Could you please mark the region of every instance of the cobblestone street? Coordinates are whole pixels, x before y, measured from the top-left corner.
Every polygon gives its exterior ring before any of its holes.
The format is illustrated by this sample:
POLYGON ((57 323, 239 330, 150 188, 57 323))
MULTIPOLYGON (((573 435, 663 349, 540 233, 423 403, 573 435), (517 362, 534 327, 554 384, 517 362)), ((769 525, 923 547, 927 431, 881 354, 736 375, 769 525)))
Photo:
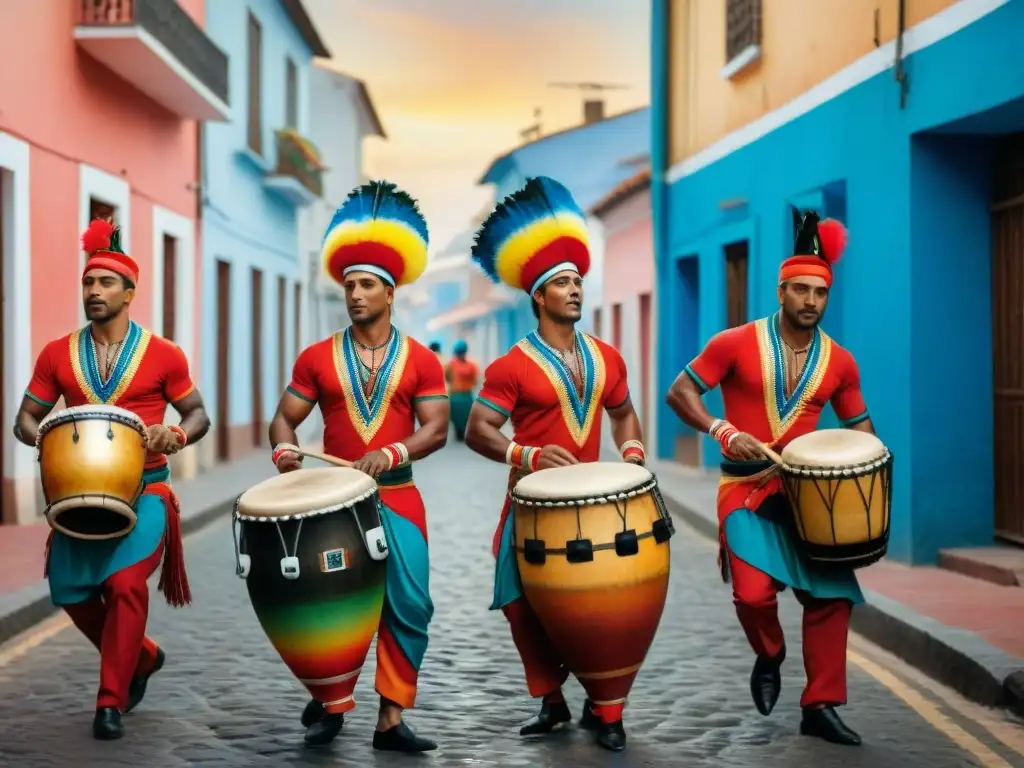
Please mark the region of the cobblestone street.
MULTIPOLYGON (((747 684, 753 658, 738 625, 728 590, 717 573, 714 549, 681 524, 672 543, 673 569, 669 600, 655 643, 637 680, 626 714, 628 749, 618 756, 601 751, 578 727, 534 742, 518 737, 518 724, 536 711, 536 703, 527 697, 521 667, 501 612, 489 612, 493 568, 490 546, 507 470, 473 456, 457 443, 415 469, 427 503, 432 557, 431 587, 436 608, 417 707, 406 718, 419 733, 437 739, 440 748, 424 759, 438 765, 567 766, 732 766, 946 768, 974 765, 1020 765, 1019 759, 979 728, 960 725, 1005 761, 981 763, 859 666, 850 663, 850 705, 841 711, 846 721, 865 738, 862 749, 836 747, 797 735, 802 678, 798 606, 789 594, 781 597, 790 653, 781 700, 770 719, 758 715, 751 702, 747 684)), ((151 681, 145 701, 125 719, 126 737, 112 744, 93 741, 90 731, 98 669, 97 653, 70 627, 0 667, 0 765, 24 768, 51 766, 175 766, 400 765, 416 758, 374 752, 369 746, 376 715, 372 650, 357 691, 357 706, 334 745, 319 749, 304 748, 299 717, 308 696, 277 656, 255 619, 244 584, 235 576, 230 528, 224 520, 185 541, 195 602, 190 609, 171 611, 153 587, 150 632, 167 650, 167 665, 151 681)), ((574 682, 566 690, 577 718, 584 694, 574 682)))

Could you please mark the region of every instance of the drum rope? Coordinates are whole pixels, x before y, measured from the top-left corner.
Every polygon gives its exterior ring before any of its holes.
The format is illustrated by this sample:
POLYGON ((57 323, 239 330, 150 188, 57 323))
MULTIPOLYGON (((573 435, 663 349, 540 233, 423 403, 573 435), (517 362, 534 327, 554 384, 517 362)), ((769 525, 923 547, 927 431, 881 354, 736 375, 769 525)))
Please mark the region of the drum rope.
POLYGON ((238 511, 238 503, 240 496, 235 500, 232 518, 232 531, 235 550, 236 562, 236 575, 242 575, 242 569, 240 557, 241 553, 241 544, 238 529, 239 522, 238 511))
POLYGON ((627 504, 626 500, 622 500, 622 509, 620 512, 618 501, 613 499, 612 503, 623 524, 623 532, 627 531, 627 504))
POLYGON ((280 528, 280 524, 275 522, 275 527, 277 531, 284 551, 285 557, 293 557, 297 556, 297 550, 303 522, 304 518, 299 518, 294 541, 293 549, 296 554, 289 554, 283 533, 280 528))

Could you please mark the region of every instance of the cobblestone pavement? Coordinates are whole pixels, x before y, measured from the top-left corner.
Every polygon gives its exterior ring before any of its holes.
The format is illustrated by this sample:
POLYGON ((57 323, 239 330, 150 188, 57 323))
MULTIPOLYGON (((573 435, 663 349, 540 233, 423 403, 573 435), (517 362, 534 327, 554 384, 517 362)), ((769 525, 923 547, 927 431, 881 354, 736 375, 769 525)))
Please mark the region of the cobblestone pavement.
MULTIPOLYGON (((416 469, 430 514, 432 588, 436 609, 417 708, 407 715, 411 726, 439 741, 440 749, 423 758, 374 753, 369 745, 376 713, 371 656, 357 691, 358 706, 334 745, 316 750, 303 747, 299 716, 307 696, 273 650, 254 617, 243 582, 234 575, 231 533, 223 521, 186 540, 195 603, 190 609, 171 611, 155 590, 151 632, 166 648, 169 663, 151 682, 145 703, 125 718, 127 734, 120 742, 102 743, 91 739, 90 726, 98 669, 96 652, 70 627, 0 669, 0 765, 33 768, 48 766, 174 766, 397 765, 422 758, 438 765, 569 766, 770 766, 948 768, 980 764, 878 682, 850 664, 850 702, 842 714, 867 742, 860 750, 837 747, 796 735, 803 673, 799 659, 799 616, 793 597, 783 596, 783 611, 791 650, 781 700, 772 718, 760 717, 752 707, 747 686, 752 657, 736 621, 728 590, 717 575, 714 550, 682 526, 672 542, 673 570, 670 597, 655 643, 636 683, 627 713, 628 750, 615 756, 596 748, 588 734, 575 727, 542 740, 521 740, 517 725, 536 710, 527 697, 517 656, 501 612, 488 612, 492 580, 490 545, 506 472, 454 444, 416 469)), ((973 734, 1005 757, 1007 766, 1021 764, 974 728, 973 734)), ((576 716, 584 695, 573 682, 567 690, 576 716)))

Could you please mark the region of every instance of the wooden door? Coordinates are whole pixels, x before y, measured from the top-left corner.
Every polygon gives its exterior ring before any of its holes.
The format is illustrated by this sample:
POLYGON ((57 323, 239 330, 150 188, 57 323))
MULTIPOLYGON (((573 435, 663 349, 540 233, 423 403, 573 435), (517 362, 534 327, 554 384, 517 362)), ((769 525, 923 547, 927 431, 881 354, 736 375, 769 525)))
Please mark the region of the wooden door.
POLYGON ((230 352, 230 263, 218 259, 217 264, 217 404, 216 429, 217 459, 225 462, 230 457, 230 429, 228 400, 229 396, 230 352))
POLYGON ((1004 140, 995 160, 995 180, 992 210, 992 266, 994 429, 995 532, 1002 538, 1024 544, 1024 398, 1024 245, 1024 133, 1004 140))
POLYGON ((638 316, 639 320, 640 366, 641 406, 644 423, 643 428, 645 438, 652 433, 652 426, 654 422, 654 416, 650 410, 649 394, 652 350, 651 339, 652 328, 651 305, 651 293, 644 293, 639 296, 639 309, 638 316))
POLYGON ((262 273, 259 269, 253 268, 251 274, 252 346, 251 350, 252 400, 252 444, 257 447, 263 444, 263 379, 262 368, 263 338, 262 334, 263 326, 263 304, 262 273))
MULTIPOLYGON (((6 355, 4 347, 5 330, 4 325, 4 319, 6 312, 6 293, 4 277, 4 269, 6 261, 5 240, 5 184, 8 178, 8 172, 0 168, 0 424, 7 425, 6 416, 4 412, 4 390, 2 385, 5 377, 5 365, 6 355)), ((12 510, 8 510, 3 507, 3 495, 0 491, 0 523, 8 523, 8 516, 13 518, 12 510)), ((5 477, 4 466, 4 453, 3 448, 6 441, 5 436, 0 438, 0 478, 5 477)))
POLYGON ((164 233, 163 238, 163 337, 174 342, 176 336, 176 302, 177 296, 176 287, 176 238, 164 233))
POLYGON ((619 302, 612 306, 612 345, 622 354, 622 306, 619 302))
POLYGON ((282 394, 286 386, 287 356, 288 347, 287 340, 287 315, 286 310, 287 292, 287 281, 285 277, 279 275, 277 285, 277 348, 278 352, 277 361, 277 392, 282 394))
POLYGON ((726 321, 729 328, 742 325, 747 322, 748 266, 748 243, 746 240, 730 244, 725 247, 726 271, 726 321))

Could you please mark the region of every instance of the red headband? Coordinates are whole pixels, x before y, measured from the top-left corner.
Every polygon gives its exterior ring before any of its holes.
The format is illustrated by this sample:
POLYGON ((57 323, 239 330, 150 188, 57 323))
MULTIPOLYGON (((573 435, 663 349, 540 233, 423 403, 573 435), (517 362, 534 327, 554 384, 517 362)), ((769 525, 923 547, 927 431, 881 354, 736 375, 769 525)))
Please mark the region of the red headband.
POLYGON ((833 276, 832 266, 839 260, 845 249, 847 241, 847 230, 839 221, 832 219, 824 219, 817 223, 818 254, 797 254, 785 260, 780 267, 779 278, 780 283, 802 276, 817 277, 823 279, 828 287, 831 287, 833 276))
POLYGON ((89 256, 83 270, 82 277, 91 269, 107 269, 137 284, 139 276, 139 265, 129 256, 121 251, 119 229, 109 221, 97 219, 91 222, 81 239, 83 249, 89 256))

